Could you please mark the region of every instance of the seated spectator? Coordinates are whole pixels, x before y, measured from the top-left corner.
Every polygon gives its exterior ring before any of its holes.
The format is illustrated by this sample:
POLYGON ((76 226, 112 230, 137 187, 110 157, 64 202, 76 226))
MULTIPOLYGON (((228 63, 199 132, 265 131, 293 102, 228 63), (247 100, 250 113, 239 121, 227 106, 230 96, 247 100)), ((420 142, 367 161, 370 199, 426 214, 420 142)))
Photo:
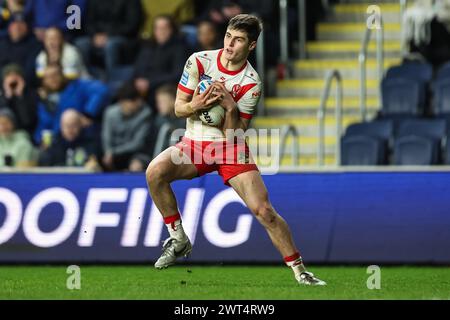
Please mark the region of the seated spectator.
POLYGON ((8 110, 4 109, 0 111, 0 167, 18 167, 22 168, 35 166, 36 153, 27 133, 23 131, 15 129, 15 118, 13 113, 8 110))
POLYGON ((5 37, 7 34, 7 29, 12 17, 16 14, 22 13, 24 12, 24 8, 25 0, 2 0, 4 1, 0 1, 0 37, 5 37))
MULTIPOLYGON (((150 133, 147 137, 145 146, 138 155, 135 156, 135 163, 132 162, 131 166, 138 168, 146 168, 153 158, 155 152, 155 148, 162 127, 167 124, 170 126, 170 131, 173 132, 173 130, 180 129, 184 130, 186 125, 186 119, 176 117, 175 112, 175 104, 177 88, 177 84, 165 84, 158 88, 155 93, 156 109, 157 113, 152 122, 152 125, 150 133)), ((164 150, 171 145, 170 133, 166 138, 162 146, 163 151, 164 150)), ((133 171, 144 171, 141 169, 137 170, 130 170, 133 171)))
POLYGON ((154 19, 161 15, 168 15, 172 17, 178 26, 187 23, 191 22, 195 17, 195 4, 193 0, 175 0, 165 1, 145 0, 141 0, 143 8, 144 14, 144 20, 142 26, 141 38, 146 39, 150 39, 153 33, 154 19))
POLYGON ((222 47, 221 39, 219 39, 216 25, 212 22, 208 20, 204 20, 199 22, 197 26, 197 39, 198 45, 193 52, 197 52, 209 50, 214 50, 222 47))
POLYGON ((29 30, 28 26, 22 14, 17 14, 12 17, 8 27, 8 34, 6 38, 0 40, 0 68, 4 67, 6 64, 13 63, 19 64, 25 71, 26 79, 30 80, 34 74, 34 68, 35 60, 42 47, 40 44, 29 30))
POLYGON ((10 110, 14 114, 16 121, 16 128, 18 129, 27 131, 30 136, 32 136, 36 127, 37 119, 37 94, 26 85, 22 68, 19 65, 11 64, 4 67, 1 73, 2 85, 0 89, 0 110, 5 108, 10 110))
POLYGON ((104 62, 106 68, 107 74, 111 74, 114 69, 121 64, 121 53, 124 48, 132 43, 133 40, 137 38, 142 18, 142 9, 140 0, 96 0, 87 2, 87 16, 85 26, 87 32, 87 36, 76 39, 76 45, 81 51, 88 67, 93 65, 93 56, 101 56, 104 62))
POLYGON ((154 121, 154 127, 157 133, 163 125, 167 123, 171 125, 173 129, 185 128, 186 123, 186 119, 176 117, 175 112, 175 101, 176 99, 177 85, 168 84, 160 87, 156 92, 156 108, 158 113, 154 121))
POLYGON ((188 54, 185 44, 178 36, 176 27, 173 19, 169 16, 159 16, 155 18, 153 39, 145 42, 142 47, 138 55, 135 65, 135 85, 142 97, 149 97, 150 104, 154 106, 154 94, 157 88, 163 84, 170 83, 174 83, 178 81, 188 54))
POLYGON ((151 129, 151 118, 152 114, 149 107, 143 101, 136 89, 132 83, 128 83, 119 90, 118 99, 118 103, 109 107, 106 111, 103 119, 102 140, 104 155, 102 163, 107 171, 119 171, 123 170, 138 171, 144 171, 145 163, 137 158, 137 156, 145 146, 146 139, 151 129))
POLYGON ((75 109, 82 114, 81 118, 83 128, 88 128, 93 136, 96 125, 96 121, 99 121, 104 107, 109 101, 109 90, 102 82, 94 80, 70 80, 64 77, 61 66, 53 64, 50 64, 44 71, 42 79, 42 86, 38 91, 40 98, 38 105, 38 124, 34 135, 34 139, 37 144, 41 143, 44 130, 51 130, 54 137, 58 134, 60 129, 60 121, 62 113, 68 109, 75 109))
POLYGON ((60 123, 61 131, 55 138, 48 149, 42 151, 39 157, 39 165, 49 167, 53 166, 68 167, 84 167, 89 170, 98 171, 100 167, 98 161, 99 148, 96 144, 96 140, 88 137, 83 130, 82 121, 82 115, 77 111, 73 109, 68 109, 62 114, 60 123))
POLYGON ((203 19, 207 19, 212 21, 218 28, 219 34, 225 34, 225 33, 229 20, 233 17, 244 12, 243 6, 239 0, 211 0, 209 4, 202 17, 203 19))
POLYGON ((80 8, 82 17, 84 15, 86 3, 87 0, 60 0, 56 1, 40 0, 26 0, 25 12, 31 21, 31 25, 35 35, 40 41, 43 41, 46 29, 52 27, 57 27, 64 31, 65 35, 70 33, 67 27, 67 21, 68 17, 66 13, 68 7, 72 5, 76 5, 80 8))
POLYGON ((442 0, 435 3, 431 0, 416 0, 413 5, 406 10, 403 20, 402 42, 408 54, 405 58, 407 59, 415 56, 420 55, 437 68, 444 63, 450 60, 450 0, 442 0))
POLYGON ((81 55, 78 51, 77 48, 64 40, 64 36, 61 30, 55 27, 51 27, 45 31, 44 42, 44 49, 38 56, 36 62, 36 72, 38 77, 42 77, 44 69, 46 68, 48 64, 59 64, 62 66, 64 75, 67 79, 88 78, 89 76, 81 55))

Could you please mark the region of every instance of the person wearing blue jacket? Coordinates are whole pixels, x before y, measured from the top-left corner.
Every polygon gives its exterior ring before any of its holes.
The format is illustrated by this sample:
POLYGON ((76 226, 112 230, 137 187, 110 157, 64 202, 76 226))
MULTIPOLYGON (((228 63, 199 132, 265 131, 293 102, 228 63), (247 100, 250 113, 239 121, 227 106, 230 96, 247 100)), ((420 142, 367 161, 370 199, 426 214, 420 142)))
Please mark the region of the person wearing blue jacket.
POLYGON ((68 6, 75 5, 79 7, 82 15, 84 14, 86 5, 86 0, 57 0, 59 1, 51 0, 27 0, 25 6, 25 12, 31 23, 35 34, 38 39, 42 41, 44 36, 45 30, 50 27, 57 27, 62 30, 67 34, 70 30, 68 30, 67 25, 68 14, 66 13, 68 6))
POLYGON ((34 138, 35 143, 41 144, 43 133, 50 131, 54 137, 60 131, 60 119, 63 112, 69 109, 74 109, 82 114, 82 124, 83 128, 90 130, 93 135, 97 125, 100 121, 102 112, 104 108, 109 102, 110 95, 108 87, 100 81, 94 80, 76 80, 70 81, 64 77, 61 66, 56 64, 51 64, 43 71, 42 86, 38 91, 40 98, 38 105, 38 123, 34 138))

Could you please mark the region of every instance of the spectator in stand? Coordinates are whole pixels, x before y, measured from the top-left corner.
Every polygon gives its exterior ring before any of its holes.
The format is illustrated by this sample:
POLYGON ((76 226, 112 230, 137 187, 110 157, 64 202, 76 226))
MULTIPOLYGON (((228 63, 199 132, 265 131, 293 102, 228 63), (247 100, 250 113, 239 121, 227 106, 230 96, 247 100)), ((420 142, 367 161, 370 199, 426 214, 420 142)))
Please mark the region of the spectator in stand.
POLYGON ((217 25, 218 30, 220 34, 225 34, 225 33, 229 20, 233 17, 244 12, 242 4, 237 0, 212 0, 202 16, 203 19, 208 19, 217 25))
POLYGON ((29 29, 23 14, 15 14, 11 19, 8 28, 8 36, 0 40, 0 68, 4 67, 6 64, 15 63, 20 65, 25 71, 27 81, 33 79, 35 59, 42 47, 40 43, 36 39, 33 34, 29 32, 29 29))
POLYGON ((103 165, 107 171, 120 171, 124 170, 135 171, 145 171, 145 163, 138 158, 138 154, 142 151, 145 146, 146 139, 151 129, 151 121, 152 113, 149 107, 145 103, 132 83, 126 83, 119 91, 117 104, 111 106, 106 110, 103 121, 102 136, 102 141, 104 154, 103 159, 103 165))
POLYGON ((425 60, 433 65, 437 69, 443 64, 450 60, 450 0, 442 0, 438 1, 428 0, 417 0, 406 10, 403 21, 402 43, 409 53, 404 58, 407 60, 412 59, 425 60))
POLYGON ((216 25, 212 21, 208 20, 203 20, 198 23, 197 28, 197 38, 198 46, 194 50, 194 52, 209 50, 213 50, 221 48, 222 44, 219 38, 216 25))
POLYGON ((83 129, 82 122, 82 115, 77 111, 73 109, 68 109, 61 115, 61 131, 55 138, 49 148, 41 152, 39 158, 39 165, 47 167, 57 166, 64 167, 84 167, 89 170, 95 171, 99 171, 100 167, 97 159, 99 158, 99 148, 96 143, 96 140, 88 137, 83 129))
POLYGON ((80 8, 82 17, 84 16, 85 8, 87 0, 26 0, 25 11, 31 22, 31 25, 35 35, 40 41, 43 41, 46 29, 52 27, 57 27, 62 30, 68 35, 70 30, 67 27, 67 22, 68 16, 66 13, 68 6, 75 5, 80 8))
POLYGON ((44 49, 38 56, 36 62, 36 72, 38 77, 42 77, 44 71, 48 64, 59 64, 62 66, 64 75, 67 79, 89 78, 89 75, 83 61, 83 59, 77 48, 64 40, 64 36, 60 28, 52 27, 45 30, 44 43, 44 49))
MULTIPOLYGON (((175 114, 175 102, 177 91, 177 85, 173 84, 165 84, 158 88, 155 95, 157 115, 153 120, 152 127, 146 139, 145 147, 140 154, 135 156, 130 166, 133 170, 131 171, 145 171, 153 157, 156 145, 160 135, 165 133, 160 131, 163 126, 168 125, 171 132, 177 129, 181 129, 183 132, 186 127, 186 119, 182 118, 178 118, 175 114)), ((163 150, 167 148, 171 143, 169 134, 166 138, 162 146, 163 150)))
POLYGON ((4 67, 1 74, 2 84, 0 91, 0 110, 5 109, 9 109, 14 114, 16 121, 16 128, 18 129, 27 131, 30 136, 32 136, 36 127, 37 119, 37 94, 26 85, 22 68, 19 65, 11 64, 4 67))
POLYGON ((137 38, 142 19, 142 9, 140 0, 94 0, 87 3, 87 15, 86 24, 87 36, 76 39, 76 44, 81 51, 88 67, 93 65, 93 56, 102 56, 107 74, 111 74, 116 67, 120 65, 121 61, 121 54, 125 48, 132 44, 137 38))
POLYGON ((15 119, 14 114, 10 111, 6 109, 0 111, 0 167, 19 167, 21 168, 34 166, 36 162, 36 152, 31 142, 27 133, 23 131, 15 129, 15 119))
POLYGON ((0 0, 0 37, 6 37, 7 35, 8 26, 12 18, 15 14, 19 14, 24 12, 24 8, 25 0, 0 0))
POLYGON ((156 94, 156 108, 158 113, 154 120, 154 128, 157 134, 161 128, 164 124, 168 124, 174 129, 184 129, 187 121, 183 118, 176 117, 175 112, 175 102, 176 98, 177 86, 173 84, 166 84, 157 89, 156 94))
POLYGON ((146 39, 151 38, 153 33, 154 19, 161 15, 168 15, 173 18, 177 25, 180 25, 191 22, 195 17, 195 6, 193 0, 175 0, 165 1, 145 0, 141 0, 143 8, 144 14, 144 20, 142 26, 141 38, 146 39))
POLYGON ((42 80, 42 86, 38 91, 40 98, 38 105, 38 125, 34 135, 34 139, 37 144, 41 144, 42 140, 42 136, 45 130, 50 130, 55 137, 60 131, 60 121, 62 113, 69 109, 75 109, 82 114, 81 119, 83 128, 88 129, 91 135, 94 136, 97 122, 101 119, 101 115, 104 107, 109 101, 109 91, 106 85, 99 81, 93 80, 70 80, 64 77, 61 66, 55 64, 51 64, 44 70, 42 80))
POLYGON ((155 18, 153 39, 144 43, 138 55, 135 65, 135 85, 142 97, 148 97, 150 105, 154 106, 154 94, 157 88, 163 84, 177 82, 179 78, 188 55, 188 51, 185 44, 178 35, 176 26, 172 18, 169 16, 162 15, 155 18))

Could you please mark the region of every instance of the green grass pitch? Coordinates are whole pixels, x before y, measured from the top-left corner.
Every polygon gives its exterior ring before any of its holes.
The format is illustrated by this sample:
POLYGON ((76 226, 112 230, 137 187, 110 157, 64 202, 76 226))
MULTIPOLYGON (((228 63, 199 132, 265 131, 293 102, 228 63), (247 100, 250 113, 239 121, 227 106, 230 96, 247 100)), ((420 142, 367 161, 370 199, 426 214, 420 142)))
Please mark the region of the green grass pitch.
POLYGON ((308 287, 298 285, 293 278, 291 272, 287 267, 261 266, 177 266, 164 270, 156 270, 149 266, 81 266, 81 290, 69 291, 66 286, 67 277, 66 267, 60 266, 0 266, 0 299, 175 299, 180 300, 203 299, 269 299, 282 300, 293 299, 297 300, 306 299, 450 299, 450 267, 381 267, 381 290, 368 290, 366 283, 369 276, 365 267, 310 267, 310 270, 329 283, 327 287, 308 287))

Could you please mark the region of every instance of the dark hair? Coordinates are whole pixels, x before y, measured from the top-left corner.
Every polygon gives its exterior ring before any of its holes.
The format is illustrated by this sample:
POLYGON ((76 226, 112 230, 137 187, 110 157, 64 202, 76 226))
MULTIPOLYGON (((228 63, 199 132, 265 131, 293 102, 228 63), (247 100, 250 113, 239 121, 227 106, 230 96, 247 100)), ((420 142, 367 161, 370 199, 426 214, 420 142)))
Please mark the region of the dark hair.
POLYGON ((178 26, 175 20, 171 15, 165 14, 159 14, 161 15, 156 15, 153 20, 153 29, 155 26, 155 24, 157 20, 162 19, 168 21, 170 26, 172 30, 172 36, 178 34, 179 30, 178 31, 178 26))
POLYGON ((229 21, 228 26, 229 29, 232 29, 246 32, 250 42, 257 41, 258 38, 262 30, 262 23, 261 19, 256 16, 247 14, 239 14, 234 17, 229 21))
POLYGON ((127 100, 136 100, 140 98, 140 95, 137 89, 132 82, 131 82, 124 84, 118 91, 117 95, 117 99, 120 101, 127 100))
POLYGON ((164 84, 157 89, 155 93, 156 95, 163 94, 167 94, 171 96, 176 97, 177 87, 176 85, 168 84, 164 84))

